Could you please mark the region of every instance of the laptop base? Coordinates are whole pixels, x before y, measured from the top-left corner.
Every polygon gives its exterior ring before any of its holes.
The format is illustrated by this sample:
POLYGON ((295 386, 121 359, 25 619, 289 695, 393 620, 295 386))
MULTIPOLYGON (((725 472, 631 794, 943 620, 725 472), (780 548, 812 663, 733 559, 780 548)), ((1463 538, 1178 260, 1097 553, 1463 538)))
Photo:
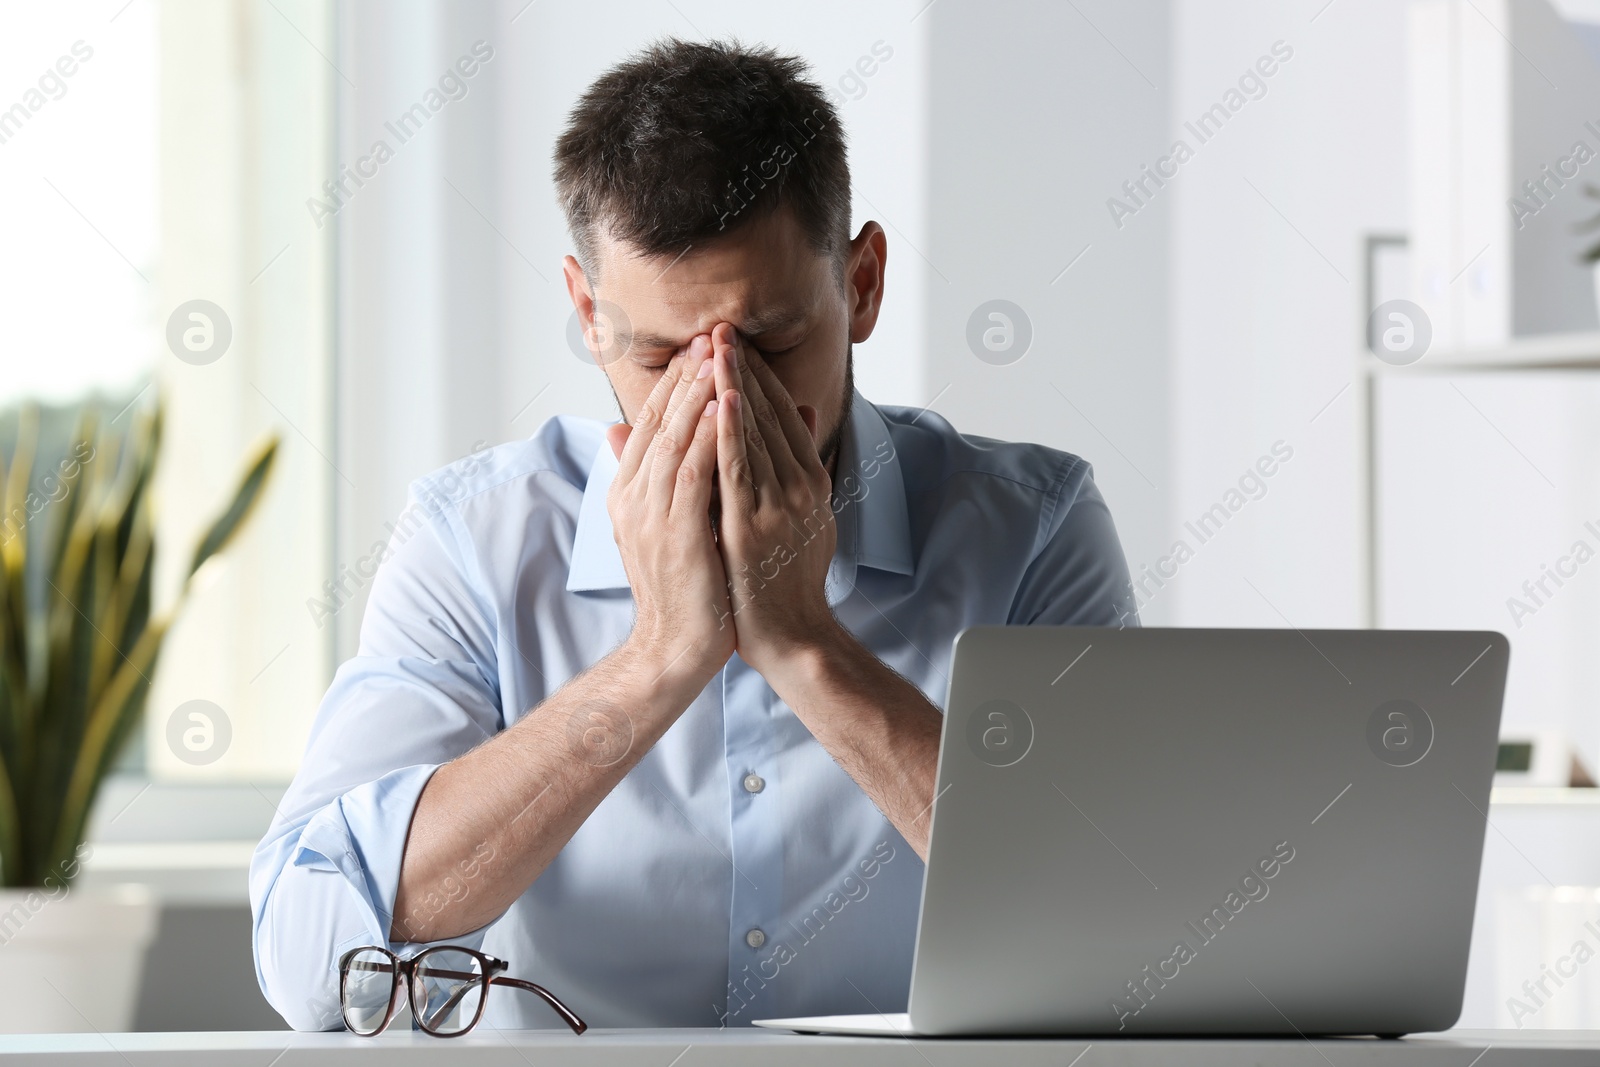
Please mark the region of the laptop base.
POLYGON ((915 1036, 907 1013, 885 1014, 836 1015, 752 1020, 753 1025, 773 1029, 789 1030, 804 1033, 862 1036, 915 1036))

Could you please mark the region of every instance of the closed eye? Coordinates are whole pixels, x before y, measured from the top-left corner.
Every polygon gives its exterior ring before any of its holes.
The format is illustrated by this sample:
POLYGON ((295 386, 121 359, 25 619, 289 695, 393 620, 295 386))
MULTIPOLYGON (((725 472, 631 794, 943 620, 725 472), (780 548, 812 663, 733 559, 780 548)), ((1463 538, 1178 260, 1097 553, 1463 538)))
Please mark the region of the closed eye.
POLYGON ((662 362, 658 364, 646 362, 642 359, 635 357, 633 361, 635 365, 646 371, 659 374, 667 369, 671 364, 671 352, 655 358, 662 358, 662 362))

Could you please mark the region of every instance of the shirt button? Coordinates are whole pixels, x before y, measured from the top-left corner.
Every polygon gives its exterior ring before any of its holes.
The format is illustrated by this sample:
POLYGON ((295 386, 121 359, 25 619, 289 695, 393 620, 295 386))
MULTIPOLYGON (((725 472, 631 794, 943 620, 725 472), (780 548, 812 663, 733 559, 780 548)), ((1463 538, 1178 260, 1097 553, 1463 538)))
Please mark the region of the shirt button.
POLYGON ((765 932, 758 928, 753 928, 746 933, 745 940, 748 946, 753 949, 759 949, 764 945, 766 938, 765 932))
POLYGON ((765 783, 764 779, 755 773, 748 773, 743 780, 743 788, 748 792, 753 794, 759 793, 764 789, 765 783))

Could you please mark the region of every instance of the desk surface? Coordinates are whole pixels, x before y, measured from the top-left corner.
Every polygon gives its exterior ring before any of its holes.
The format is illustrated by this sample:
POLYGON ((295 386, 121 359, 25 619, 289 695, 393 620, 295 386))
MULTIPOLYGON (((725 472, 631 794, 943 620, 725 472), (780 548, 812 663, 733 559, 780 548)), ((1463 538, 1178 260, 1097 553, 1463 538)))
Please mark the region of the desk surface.
POLYGON ((384 1067, 430 1063, 501 1065, 512 1067, 576 1064, 594 1067, 786 1067, 827 1063, 905 1067, 996 1067, 999 1063, 1059 1067, 1234 1067, 1245 1064, 1315 1067, 1394 1064, 1451 1067, 1526 1067, 1600 1064, 1600 1031, 1454 1031, 1387 1042, 1373 1039, 989 1040, 823 1037, 745 1029, 592 1031, 582 1037, 550 1031, 498 1031, 482 1027, 460 1039, 439 1039, 404 1030, 369 1040, 342 1033, 255 1032, 138 1034, 0 1035, 0 1064, 28 1062, 67 1067, 150 1067, 170 1065, 233 1067, 309 1067, 332 1064, 384 1067))

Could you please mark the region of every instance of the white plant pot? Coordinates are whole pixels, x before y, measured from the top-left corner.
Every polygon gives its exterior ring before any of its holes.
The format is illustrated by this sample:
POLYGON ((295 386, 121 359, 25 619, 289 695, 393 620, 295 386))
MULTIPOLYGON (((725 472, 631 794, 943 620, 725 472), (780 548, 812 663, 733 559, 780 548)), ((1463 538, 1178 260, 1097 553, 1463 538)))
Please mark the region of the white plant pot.
POLYGON ((123 1032, 131 1031, 146 951, 156 930, 158 906, 147 887, 132 884, 70 890, 0 889, 0 1033, 123 1032))

